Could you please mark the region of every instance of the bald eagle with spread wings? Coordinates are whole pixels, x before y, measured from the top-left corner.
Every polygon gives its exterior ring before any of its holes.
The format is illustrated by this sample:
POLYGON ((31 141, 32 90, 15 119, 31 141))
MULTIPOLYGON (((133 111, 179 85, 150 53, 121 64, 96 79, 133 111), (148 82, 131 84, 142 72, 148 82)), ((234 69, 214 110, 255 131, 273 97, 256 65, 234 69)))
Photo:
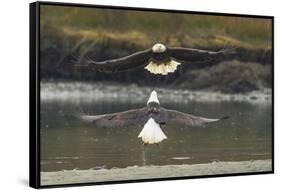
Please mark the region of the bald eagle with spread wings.
POLYGON ((226 48, 219 51, 211 51, 198 49, 178 47, 168 47, 162 44, 158 43, 151 48, 145 50, 139 51, 130 55, 120 58, 102 61, 95 61, 90 58, 84 60, 80 63, 75 65, 77 68, 81 67, 91 69, 95 69, 99 71, 106 72, 120 72, 125 71, 136 68, 142 67, 148 71, 153 74, 167 75, 167 74, 175 72, 177 69, 177 67, 183 63, 198 63, 216 61, 227 59, 227 55, 234 52, 232 48, 226 48))
POLYGON ((196 116, 174 110, 168 109, 161 107, 157 95, 156 91, 152 91, 146 107, 143 108, 130 110, 122 112, 109 114, 99 115, 79 115, 79 118, 87 122, 92 124, 97 127, 113 127, 136 126, 144 126, 138 137, 141 138, 144 144, 157 144, 167 138, 161 129, 161 125, 173 125, 171 124, 190 126, 201 126, 209 123, 216 122, 223 119, 227 119, 229 117, 224 117, 219 119, 196 116))

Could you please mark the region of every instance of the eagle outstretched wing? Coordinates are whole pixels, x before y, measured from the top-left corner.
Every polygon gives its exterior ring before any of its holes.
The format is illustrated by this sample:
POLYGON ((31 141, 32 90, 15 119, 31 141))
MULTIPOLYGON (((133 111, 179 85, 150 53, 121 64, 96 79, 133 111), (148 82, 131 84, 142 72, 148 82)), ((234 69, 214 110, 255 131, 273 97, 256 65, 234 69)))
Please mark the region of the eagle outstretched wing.
POLYGON ((234 53, 234 49, 230 47, 229 48, 225 48, 219 51, 211 51, 198 49, 188 48, 177 47, 173 48, 174 47, 168 47, 167 49, 169 56, 181 62, 182 61, 188 63, 198 63, 207 62, 218 61, 222 60, 227 57, 225 56, 234 53))
POLYGON ((181 112, 174 110, 162 108, 160 110, 158 121, 160 123, 164 123, 168 125, 171 124, 183 125, 188 126, 202 126, 208 123, 215 122, 223 119, 227 119, 229 117, 217 118, 207 118, 193 115, 181 112))
POLYGON ((85 115, 83 114, 78 116, 79 118, 88 123, 92 123, 94 126, 101 127, 120 127, 131 126, 144 125, 147 120, 148 120, 149 115, 147 111, 147 108, 145 107, 146 108, 134 109, 122 112, 100 115, 85 115))
POLYGON ((85 59, 81 61, 81 63, 75 65, 77 68, 82 67, 92 68, 100 71, 109 72, 117 72, 131 70, 129 69, 134 69, 140 67, 144 67, 148 62, 151 57, 152 52, 151 48, 141 51, 139 51, 130 55, 120 58, 103 61, 97 62, 88 57, 85 59))

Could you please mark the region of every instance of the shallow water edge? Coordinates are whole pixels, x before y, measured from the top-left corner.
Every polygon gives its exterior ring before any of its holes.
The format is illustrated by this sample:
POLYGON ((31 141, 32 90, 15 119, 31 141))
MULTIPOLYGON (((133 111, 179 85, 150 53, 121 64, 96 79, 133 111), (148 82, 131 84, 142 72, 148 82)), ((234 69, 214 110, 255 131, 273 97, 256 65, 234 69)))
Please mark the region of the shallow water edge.
POLYGON ((214 162, 205 164, 183 165, 150 166, 146 166, 140 167, 136 166, 124 168, 105 169, 95 170, 91 169, 87 170, 66 170, 55 172, 41 172, 41 185, 57 185, 62 184, 83 183, 96 182, 109 181, 132 180, 142 179, 161 178, 192 176, 212 175, 221 174, 247 173, 256 172, 261 172, 272 171, 272 160, 256 160, 255 161, 225 162, 214 162))
POLYGON ((238 94, 226 94, 218 92, 204 91, 194 91, 179 89, 160 88, 156 88, 133 85, 124 85, 108 83, 97 83, 75 82, 49 82, 45 81, 40 83, 40 89, 41 87, 40 95, 41 101, 47 102, 50 101, 54 101, 89 102, 102 100, 105 101, 110 101, 110 102, 115 100, 119 102, 132 101, 132 99, 135 103, 146 102, 152 90, 156 90, 158 94, 159 100, 167 102, 187 102, 191 101, 200 102, 218 102, 227 101, 248 102, 256 104, 271 104, 272 98, 272 94, 271 89, 265 89, 257 91, 253 91, 248 93, 238 94))

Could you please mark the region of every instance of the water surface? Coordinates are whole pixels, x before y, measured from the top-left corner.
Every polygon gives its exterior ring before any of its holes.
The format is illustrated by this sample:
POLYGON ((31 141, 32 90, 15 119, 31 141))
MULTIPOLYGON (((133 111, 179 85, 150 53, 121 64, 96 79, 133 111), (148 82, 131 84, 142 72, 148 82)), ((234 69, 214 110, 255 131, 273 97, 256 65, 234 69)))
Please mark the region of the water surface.
POLYGON ((271 104, 254 104, 243 102, 224 102, 200 103, 196 102, 178 103, 160 102, 163 107, 174 109, 185 112, 208 117, 214 117, 231 116, 231 118, 217 123, 210 124, 206 127, 191 127, 169 126, 163 127, 164 132, 168 138, 158 146, 155 145, 147 147, 144 161, 144 153, 141 139, 137 138, 142 128, 136 126, 120 128, 97 128, 90 124, 83 123, 73 116, 78 108, 83 110, 91 114, 102 114, 128 110, 128 109, 144 107, 145 103, 122 102, 98 101, 87 102, 57 101, 41 101, 41 167, 42 171, 54 171, 76 169, 91 169, 112 168, 116 167, 121 168, 130 166, 181 164, 188 164, 205 163, 217 161, 234 161, 267 159, 271 158, 271 104))

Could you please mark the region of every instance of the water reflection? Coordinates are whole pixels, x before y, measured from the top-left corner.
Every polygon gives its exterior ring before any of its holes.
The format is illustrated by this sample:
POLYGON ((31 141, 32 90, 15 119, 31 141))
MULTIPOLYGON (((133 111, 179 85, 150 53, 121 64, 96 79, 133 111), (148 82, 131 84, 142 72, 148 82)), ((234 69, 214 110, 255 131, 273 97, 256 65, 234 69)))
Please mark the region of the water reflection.
MULTIPOLYGON (((208 125, 208 127, 191 127, 169 126, 164 127, 163 130, 168 139, 164 141, 158 146, 148 146, 146 152, 146 165, 188 164, 201 163, 216 161, 230 161, 264 159, 271 158, 271 105, 266 105, 242 103, 237 102, 207 103, 190 102, 182 104, 161 102, 164 107, 208 117, 212 117, 231 116, 231 119, 208 125)), ((140 139, 136 138, 142 129, 134 126, 125 128, 96 128, 91 125, 85 124, 73 117, 73 115, 78 106, 88 113, 97 114, 116 112, 145 106, 142 104, 110 102, 105 102, 79 103, 52 101, 52 102, 41 102, 41 169, 44 171, 54 171, 70 169, 93 169, 120 167, 124 167, 136 165, 143 165, 143 146, 140 139)))

